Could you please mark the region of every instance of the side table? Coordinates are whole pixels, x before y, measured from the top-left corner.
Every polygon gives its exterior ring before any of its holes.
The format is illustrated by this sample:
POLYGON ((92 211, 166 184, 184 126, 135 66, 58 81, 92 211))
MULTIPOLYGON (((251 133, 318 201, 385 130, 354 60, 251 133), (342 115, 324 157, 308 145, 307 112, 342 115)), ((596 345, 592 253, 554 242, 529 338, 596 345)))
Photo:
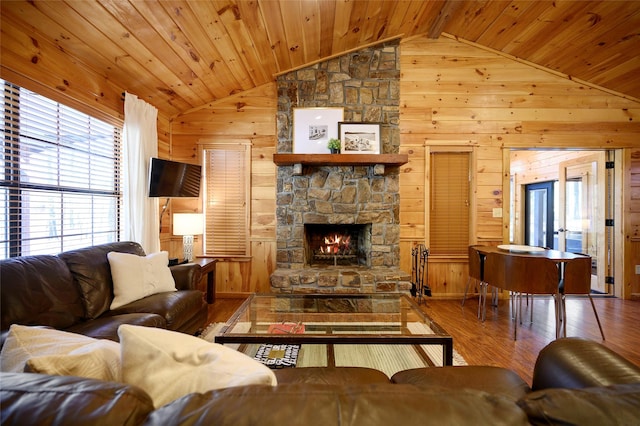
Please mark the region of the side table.
POLYGON ((215 302, 215 282, 216 264, 219 260, 214 258, 199 257, 195 259, 194 258, 193 263, 198 264, 201 268, 202 274, 207 274, 207 285, 206 300, 209 305, 215 302))

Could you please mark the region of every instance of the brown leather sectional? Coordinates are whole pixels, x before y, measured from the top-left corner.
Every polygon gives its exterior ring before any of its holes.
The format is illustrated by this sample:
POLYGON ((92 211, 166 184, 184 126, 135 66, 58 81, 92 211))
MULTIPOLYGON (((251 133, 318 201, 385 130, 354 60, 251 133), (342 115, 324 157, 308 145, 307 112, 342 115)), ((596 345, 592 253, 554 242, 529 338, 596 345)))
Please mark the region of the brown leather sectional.
POLYGON ((0 314, 1 344, 5 338, 11 324, 47 326, 96 338, 118 341, 117 329, 122 324, 128 324, 158 327, 190 334, 194 334, 206 325, 208 307, 197 285, 200 278, 200 267, 192 263, 170 267, 178 291, 158 293, 130 303, 110 311, 110 305, 113 298, 113 284, 107 255, 110 251, 146 255, 141 246, 134 242, 115 242, 64 252, 58 255, 37 255, 0 260, 0 314))
MULTIPOLYGON (((515 425, 538 424, 587 425, 637 425, 640 418, 640 368, 596 341, 567 337, 552 342, 538 354, 531 387, 510 369, 487 366, 463 366, 424 368, 401 371, 390 378, 380 371, 357 367, 313 367, 276 370, 278 386, 242 386, 186 395, 161 407, 154 407, 149 395, 136 386, 84 378, 23 373, 0 373, 0 425, 304 425, 515 425)), ((199 278, 198 265, 183 265, 171 268, 179 291, 150 296, 112 311, 108 309, 112 297, 111 280, 106 254, 110 251, 144 254, 136 243, 113 243, 64 253, 58 256, 31 256, 0 261, 2 338, 11 324, 44 325, 93 337, 117 340, 117 327, 124 323, 160 327, 193 334, 206 322, 207 306, 195 285, 199 278)))
POLYGON ((552 342, 540 353, 534 371, 533 390, 516 373, 504 368, 477 366, 437 367, 402 371, 389 378, 381 371, 357 367, 313 367, 276 370, 278 386, 243 386, 190 394, 155 409, 148 394, 135 386, 67 376, 53 376, 25 373, 0 373, 0 420, 1 424, 30 425, 78 424, 95 425, 373 425, 514 425, 539 424, 588 425, 633 425, 640 419, 640 369, 599 343, 578 338, 566 338, 552 342))

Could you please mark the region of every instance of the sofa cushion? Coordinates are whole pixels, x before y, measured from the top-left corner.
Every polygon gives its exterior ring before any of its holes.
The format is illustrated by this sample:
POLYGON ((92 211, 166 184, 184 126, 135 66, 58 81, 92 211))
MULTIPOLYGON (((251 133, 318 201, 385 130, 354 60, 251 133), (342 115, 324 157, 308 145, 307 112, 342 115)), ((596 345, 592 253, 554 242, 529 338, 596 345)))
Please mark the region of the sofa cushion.
POLYGON ((0 283, 0 313, 2 330, 8 330, 11 324, 38 325, 50 326, 56 328, 66 328, 78 322, 84 315, 84 307, 79 289, 74 285, 72 276, 65 263, 56 256, 39 255, 5 259, 0 261, 1 278, 0 283))
POLYGON ((250 384, 277 384, 274 373, 264 365, 241 353, 218 344, 208 342, 203 339, 181 333, 158 329, 128 325, 122 325, 119 330, 122 353, 122 377, 124 382, 138 385, 152 397, 156 408, 186 394, 194 392, 204 392, 212 389, 250 384))
POLYGON ((166 323, 165 329, 174 330, 181 330, 183 324, 187 322, 203 308, 207 309, 202 292, 198 290, 184 290, 177 292, 168 292, 156 294, 135 301, 106 313, 107 316, 120 315, 128 313, 135 313, 152 312, 163 317, 166 323))
POLYGON ((376 369, 364 367, 301 367, 297 368, 284 368, 275 370, 275 374, 279 385, 286 384, 301 383, 324 384, 357 384, 389 383, 389 379, 386 374, 376 369))
POLYGON ((405 426, 452 425, 529 425, 525 413, 511 400, 482 392, 469 390, 422 389, 414 386, 385 383, 365 385, 321 385, 305 384, 279 385, 275 387, 261 386, 247 386, 214 390, 202 394, 196 393, 187 395, 154 411, 147 420, 146 425, 186 424, 193 425, 284 425, 288 424, 305 425, 339 426, 357 425, 378 426, 401 425, 405 426))
POLYGON ((532 424, 551 424, 595 426, 605 425, 628 425, 637 424, 640 417, 640 383, 614 385, 607 387, 584 388, 579 390, 575 389, 548 389, 532 392, 517 403, 527 414, 532 424))
POLYGON ((136 254, 141 256, 145 255, 144 251, 138 243, 132 242, 114 242, 65 252, 58 255, 67 265, 80 289, 85 309, 86 318, 94 319, 101 315, 109 309, 113 296, 113 287, 110 267, 107 257, 108 252, 116 252, 136 254))
POLYGON ((0 366, 2 372, 22 372, 26 370, 39 373, 58 375, 71 375, 106 380, 120 380, 120 344, 111 341, 93 339, 82 335, 41 327, 30 327, 18 325, 12 325, 5 343, 0 354, 0 366))
POLYGON ((517 400, 527 394, 531 390, 526 382, 514 372, 505 368, 489 366, 448 366, 444 367, 418 368, 401 371, 392 376, 391 381, 397 383, 410 384, 427 388, 436 386, 453 390, 460 389, 473 389, 504 396, 513 400, 517 400))
POLYGON ((91 337, 97 339, 106 339, 119 342, 118 329, 122 324, 127 324, 160 328, 166 328, 166 322, 162 316, 156 314, 146 313, 136 313, 116 315, 110 315, 108 313, 103 316, 92 320, 79 323, 65 330, 69 332, 76 333, 91 337))
POLYGON ((9 425, 35 425, 42 426, 67 424, 101 426, 124 425, 141 425, 153 409, 151 399, 140 389, 134 386, 111 382, 68 376, 55 376, 21 373, 0 373, 0 389, 1 423, 9 425))
POLYGON ((113 282, 113 289, 114 297, 110 306, 112 310, 150 295, 163 292, 176 291, 175 282, 168 266, 168 252, 163 251, 143 256, 125 253, 111 252, 107 254, 113 282))

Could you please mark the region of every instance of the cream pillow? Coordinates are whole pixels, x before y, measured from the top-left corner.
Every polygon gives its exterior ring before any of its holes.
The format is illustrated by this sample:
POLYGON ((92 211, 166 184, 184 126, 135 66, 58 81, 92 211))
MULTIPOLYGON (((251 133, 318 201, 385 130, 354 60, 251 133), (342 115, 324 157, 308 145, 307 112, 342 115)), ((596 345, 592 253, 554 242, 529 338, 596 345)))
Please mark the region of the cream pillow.
POLYGON ((176 291, 175 282, 168 266, 168 252, 162 252, 141 256, 127 253, 111 252, 107 254, 112 276, 114 288, 114 298, 109 309, 112 310, 150 295, 162 292, 176 291))
POLYGON ((70 375, 112 381, 120 381, 120 345, 114 341, 94 339, 83 335, 47 328, 22 326, 14 324, 10 328, 7 338, 0 353, 0 369, 4 372, 22 372, 26 370, 35 373, 58 375, 70 375))
POLYGON ((263 384, 275 386, 277 382, 275 375, 268 367, 237 351, 190 335, 156 328, 130 325, 121 325, 118 330, 121 344, 122 360, 122 381, 140 387, 150 395, 156 408, 187 394, 197 392, 201 393, 214 389, 253 384, 263 384))

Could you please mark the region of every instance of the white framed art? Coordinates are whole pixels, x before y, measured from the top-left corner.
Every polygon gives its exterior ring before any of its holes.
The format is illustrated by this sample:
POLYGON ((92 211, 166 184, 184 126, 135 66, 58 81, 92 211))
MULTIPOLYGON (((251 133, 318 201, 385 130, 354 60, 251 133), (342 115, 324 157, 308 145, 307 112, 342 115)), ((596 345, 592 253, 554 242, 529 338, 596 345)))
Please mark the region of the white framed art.
POLYGON ((381 123, 346 122, 339 122, 339 138, 341 141, 341 154, 380 154, 381 150, 381 140, 380 135, 381 123))
POLYGON ((300 154, 325 154, 330 152, 327 146, 329 139, 334 138, 338 138, 338 122, 342 121, 344 116, 344 108, 294 108, 293 113, 293 153, 300 154))

